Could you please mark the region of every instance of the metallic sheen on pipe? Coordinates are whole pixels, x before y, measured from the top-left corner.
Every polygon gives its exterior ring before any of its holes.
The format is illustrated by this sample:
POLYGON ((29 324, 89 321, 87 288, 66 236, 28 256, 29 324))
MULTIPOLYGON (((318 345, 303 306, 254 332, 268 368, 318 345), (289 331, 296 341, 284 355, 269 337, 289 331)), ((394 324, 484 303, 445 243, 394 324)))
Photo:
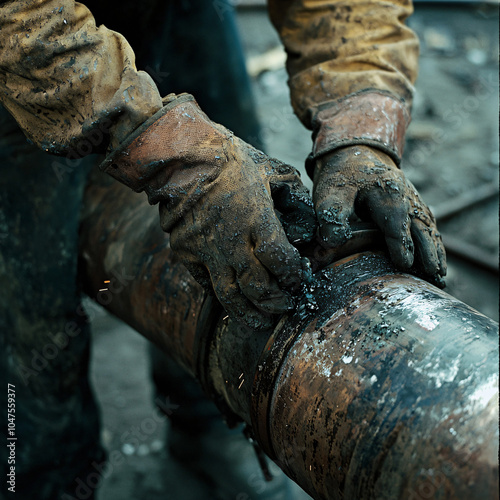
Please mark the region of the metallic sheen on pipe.
MULTIPOLYGON (((351 242, 350 255, 333 255, 335 262, 316 272, 304 287, 297 311, 282 317, 273 331, 256 333, 227 318, 215 301, 198 286, 169 250, 168 238, 158 226, 157 215, 141 196, 96 175, 87 188, 81 235, 82 268, 86 293, 95 298, 102 282, 120 271, 134 277, 118 292, 111 295, 105 306, 173 357, 197 377, 223 410, 249 423, 259 444, 280 467, 315 499, 494 499, 498 491, 498 327, 496 323, 421 279, 395 271, 383 253, 366 250, 366 231, 357 249, 351 242)), ((327 265, 326 255, 320 255, 321 265, 327 265)))

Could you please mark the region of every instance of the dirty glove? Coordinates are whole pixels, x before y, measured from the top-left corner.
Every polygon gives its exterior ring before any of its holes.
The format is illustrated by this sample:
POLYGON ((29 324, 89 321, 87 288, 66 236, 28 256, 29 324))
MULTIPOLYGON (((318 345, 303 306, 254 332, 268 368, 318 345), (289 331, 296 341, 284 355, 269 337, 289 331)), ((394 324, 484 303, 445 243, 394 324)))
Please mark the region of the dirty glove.
POLYGON ((437 230, 434 217, 413 186, 405 177, 389 156, 378 149, 366 146, 349 146, 323 155, 315 162, 313 198, 319 223, 322 240, 327 247, 334 247, 340 245, 350 238, 350 221, 356 216, 365 221, 374 221, 384 234, 391 258, 395 265, 403 270, 409 270, 414 263, 428 278, 439 283, 446 272, 445 250, 440 235, 437 230))
POLYGON ((185 94, 178 97, 171 95, 165 107, 142 126, 103 163, 103 169, 135 190, 147 192, 151 204, 159 203, 162 229, 171 233, 170 245, 194 277, 203 286, 212 288, 229 315, 255 329, 272 326, 272 313, 282 313, 293 306, 287 291, 301 284, 301 261, 299 253, 291 244, 311 240, 317 226, 312 202, 295 169, 269 157, 242 141, 225 128, 212 122, 198 107, 192 96, 185 94))

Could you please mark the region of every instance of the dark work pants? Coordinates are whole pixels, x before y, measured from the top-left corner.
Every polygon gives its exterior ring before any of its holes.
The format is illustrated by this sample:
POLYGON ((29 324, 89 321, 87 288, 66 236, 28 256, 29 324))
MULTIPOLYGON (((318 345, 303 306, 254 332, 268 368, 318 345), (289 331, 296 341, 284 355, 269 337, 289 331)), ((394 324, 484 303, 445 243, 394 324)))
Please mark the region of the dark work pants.
MULTIPOLYGON (((16 387, 16 498, 34 500, 89 498, 80 483, 96 484, 94 462, 99 463, 104 459, 99 444, 98 414, 88 381, 89 325, 81 306, 77 270, 78 228, 80 207, 87 175, 97 161, 94 157, 76 162, 69 169, 66 161, 48 155, 29 145, 13 120, 4 109, 0 109, 0 373, 5 391, 8 382, 16 387)), ((123 33, 136 51, 138 67, 150 72, 163 94, 190 91, 211 118, 229 127, 237 134, 259 147, 258 128, 232 11, 215 3, 202 0, 123 2, 99 2, 92 0, 86 2, 98 22, 123 33)), ((6 447, 2 446, 2 465, 7 464, 6 447)))
MULTIPOLYGON (((53 167, 59 160, 44 153, 29 145, 10 115, 2 108, 0 112, 0 360, 3 391, 9 383, 15 385, 16 409, 16 499, 57 499, 73 479, 85 476, 92 460, 100 460, 98 417, 87 379, 89 348, 89 327, 80 304, 77 283, 77 239, 79 212, 89 161, 81 162, 78 167, 62 173, 53 167)), ((7 459, 2 456, 2 465, 7 465, 7 459)), ((8 450, 3 444, 2 455, 8 450)))

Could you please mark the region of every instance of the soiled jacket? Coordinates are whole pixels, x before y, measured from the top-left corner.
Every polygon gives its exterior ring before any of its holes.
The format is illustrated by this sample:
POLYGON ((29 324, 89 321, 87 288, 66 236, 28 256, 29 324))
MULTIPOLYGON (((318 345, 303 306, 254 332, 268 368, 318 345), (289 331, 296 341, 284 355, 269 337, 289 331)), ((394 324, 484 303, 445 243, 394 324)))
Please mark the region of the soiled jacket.
MULTIPOLYGON (((0 3, 0 100, 14 117, 29 139, 40 147, 55 154, 79 157, 90 153, 112 151, 132 132, 162 107, 162 99, 151 77, 136 68, 132 49, 123 36, 102 26, 97 26, 91 12, 83 5, 70 0, 14 0, 0 3)), ((292 106, 304 125, 314 131, 313 155, 317 156, 343 145, 366 144, 378 147, 389 153, 398 161, 402 152, 404 132, 409 121, 413 84, 417 73, 418 43, 416 36, 403 22, 412 12, 411 0, 269 0, 270 16, 286 48, 292 106)))

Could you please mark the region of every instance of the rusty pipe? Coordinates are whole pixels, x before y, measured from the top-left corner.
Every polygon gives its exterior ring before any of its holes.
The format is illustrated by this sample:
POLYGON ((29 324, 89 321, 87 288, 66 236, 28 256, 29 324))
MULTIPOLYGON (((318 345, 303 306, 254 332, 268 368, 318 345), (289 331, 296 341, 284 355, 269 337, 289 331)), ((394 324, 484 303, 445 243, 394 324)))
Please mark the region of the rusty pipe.
POLYGON ((85 290, 183 365, 202 382, 207 392, 224 408, 251 425, 256 439, 270 457, 293 479, 315 499, 496 498, 498 486, 498 327, 493 321, 422 280, 395 271, 382 253, 366 252, 344 257, 314 275, 296 312, 282 317, 273 332, 254 333, 227 318, 212 298, 203 292, 169 250, 168 239, 157 226, 157 215, 141 197, 96 175, 87 188, 82 222, 81 251, 85 290), (103 281, 110 281, 110 296, 98 298, 103 281), (124 286, 123 275, 131 279, 124 286))

